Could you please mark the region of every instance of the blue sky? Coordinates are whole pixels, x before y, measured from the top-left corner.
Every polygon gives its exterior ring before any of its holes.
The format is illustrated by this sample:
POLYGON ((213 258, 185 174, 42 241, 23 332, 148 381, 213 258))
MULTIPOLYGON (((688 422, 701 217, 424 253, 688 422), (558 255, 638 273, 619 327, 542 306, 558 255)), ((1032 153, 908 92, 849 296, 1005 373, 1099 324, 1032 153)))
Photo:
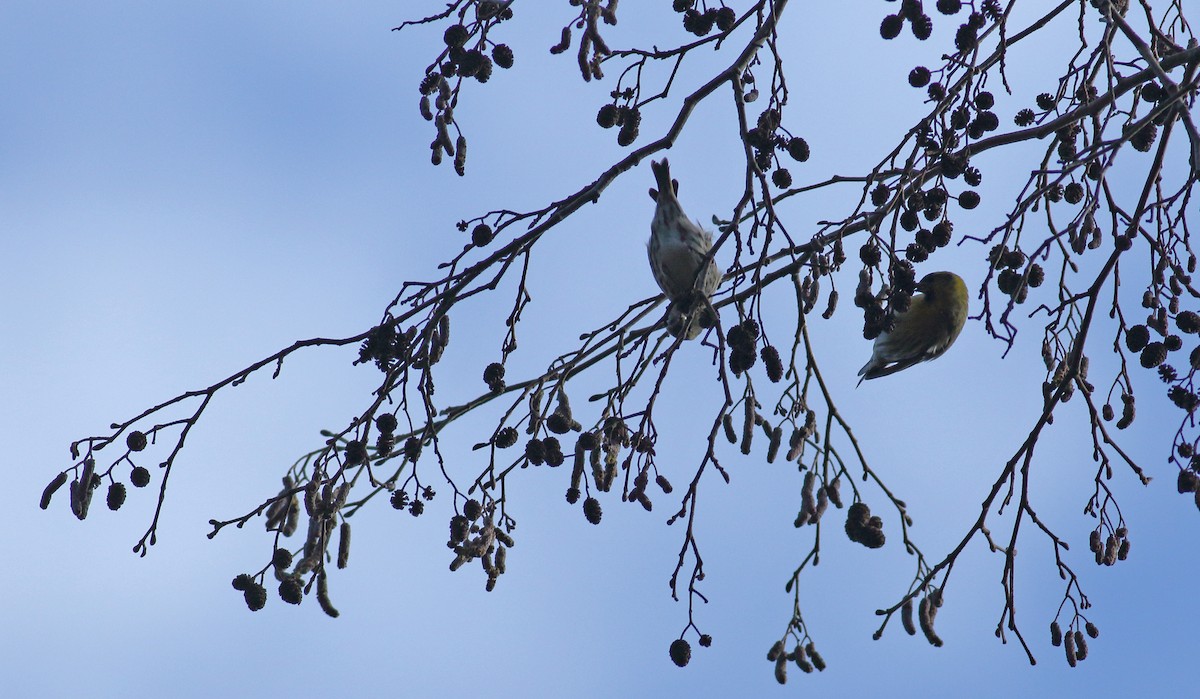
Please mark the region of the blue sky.
MULTIPOLYGON (((330 580, 340 619, 327 619, 310 598, 297 610, 275 598, 253 615, 228 584, 235 573, 262 566, 271 544, 259 523, 207 540, 208 519, 241 515, 275 492, 286 465, 363 409, 376 377, 349 349, 298 353, 274 382, 265 374, 217 396, 174 471, 158 543, 144 559, 129 552, 154 513, 151 492, 137 491, 118 515, 98 505, 84 524, 71 517, 62 494, 47 513, 35 506, 43 485, 68 462, 67 444, 180 392, 207 385, 300 338, 351 336, 374 323, 404 280, 430 278, 465 242, 453 223, 496 208, 531 209, 575 191, 621 155, 613 134, 595 128, 593 117, 612 84, 580 86, 573 59, 546 53, 569 14, 565 2, 537 18, 531 5, 506 30, 519 67, 471 89, 457 114, 471 142, 467 177, 428 164, 429 125, 417 115, 417 81, 440 41, 440 29, 388 30, 434 3, 358 3, 351 11, 317 3, 17 3, 0 7, 0 228, 9 242, 0 287, 6 330, 0 341, 0 420, 9 427, 10 504, 1 515, 9 560, 0 577, 6 595, 0 656, 13 696, 176 696, 491 692, 497 696, 769 695, 800 692, 905 696, 1176 695, 1192 683, 1190 595, 1182 584, 1200 572, 1191 544, 1195 506, 1174 492, 1175 469, 1164 461, 1177 416, 1149 376, 1139 374, 1139 417, 1123 443, 1157 479, 1145 489, 1120 468, 1112 482, 1130 527, 1134 553, 1117 567, 1096 568, 1087 552, 1092 453, 1080 402, 1066 405, 1038 450, 1034 480, 1038 512, 1069 542, 1102 635, 1072 671, 1045 631, 1063 594, 1048 543, 1027 527, 1018 556, 1018 614, 1040 664, 991 635, 1002 606, 999 558, 973 542, 958 565, 937 627, 947 646, 935 649, 892 628, 876 643, 874 611, 906 590, 913 563, 896 545, 868 552, 827 527, 821 565, 802 581, 804 613, 830 669, 777 687, 764 655, 787 623, 791 600, 782 587, 813 535, 793 528, 801 481, 793 466, 730 452, 723 457, 733 482, 703 481, 699 530, 707 574, 698 621, 715 642, 680 671, 665 652, 687 621, 686 605, 672 601, 666 586, 683 533, 663 523, 675 503, 660 494, 653 514, 607 496, 603 523, 595 528, 563 500, 567 472, 524 472, 508 491, 520 524, 506 574, 490 594, 476 568, 447 571, 445 498, 421 519, 376 506, 356 517, 352 564, 330 580)), ((918 541, 935 560, 956 543, 1040 407, 1040 331, 1029 323, 1009 356, 973 321, 946 357, 854 390, 855 372, 871 351, 849 302, 855 272, 845 271, 841 313, 812 327, 822 364, 875 467, 910 505, 918 541)), ((875 22, 889 7, 873 2, 869 21, 794 3, 785 26, 796 129, 813 145, 813 160, 793 170, 799 182, 865 172, 923 109, 904 79, 912 65, 936 61, 953 27, 939 24, 930 43, 879 41, 875 22)), ((529 274, 534 300, 508 375, 521 376, 570 347, 572 338, 656 291, 645 261, 652 177, 640 166, 543 240, 529 274)), ((730 137, 732 112, 724 95, 698 109, 670 156, 685 208, 703 222, 729 211, 741 189, 740 145, 730 137)), ((691 476, 718 391, 703 351, 687 346, 666 386, 659 462, 678 487, 691 476)), ((507 297, 458 311, 439 391, 447 404, 476 395, 482 367, 499 356, 507 297)), ((957 230, 994 228, 1030 169, 1029 150, 982 158, 984 206, 956 214, 957 230)), ((1009 58, 1016 97, 1000 106, 1002 122, 1055 79, 1036 70, 1058 49, 1049 41, 1031 56, 1009 58)), ((614 43, 687 41, 665 4, 637 23, 627 2, 614 43)), ((783 210, 794 233, 849 210, 834 196, 790 199, 783 210)), ((497 416, 462 423, 443 448, 464 474, 480 466, 470 447, 497 416)), ((930 263, 959 271, 974 289, 982 279, 982 248, 969 245, 944 250, 930 263)), ((662 133, 671 113, 646 113, 642 139, 662 133)), ((687 92, 704 76, 701 69, 682 71, 677 88, 687 92)), ((787 291, 769 299, 785 320, 787 291)), ((895 543, 895 513, 882 512, 895 543)), ((1113 370, 1101 353, 1091 371, 1113 370)))

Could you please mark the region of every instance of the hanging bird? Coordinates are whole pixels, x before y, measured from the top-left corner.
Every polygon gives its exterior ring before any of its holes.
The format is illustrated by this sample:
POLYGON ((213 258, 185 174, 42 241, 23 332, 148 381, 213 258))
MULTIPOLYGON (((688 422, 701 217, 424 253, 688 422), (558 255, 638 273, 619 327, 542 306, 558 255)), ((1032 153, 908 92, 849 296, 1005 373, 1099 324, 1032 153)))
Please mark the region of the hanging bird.
POLYGON ((690 340, 698 336, 702 329, 715 326, 716 318, 708 299, 721 282, 722 275, 715 262, 709 259, 702 273, 700 268, 712 246, 712 235, 687 217, 677 199, 678 183, 671 179, 668 160, 664 159, 660 162, 652 161, 651 166, 658 188, 648 191, 656 204, 648 247, 648 257, 655 280, 670 302, 668 309, 666 326, 670 335, 690 340))
POLYGON ((860 381, 888 375, 940 356, 948 350, 963 329, 968 313, 968 290, 963 280, 955 273, 943 271, 927 274, 915 287, 922 294, 913 296, 909 310, 896 314, 893 329, 878 336, 875 341, 871 358, 859 371, 860 381))

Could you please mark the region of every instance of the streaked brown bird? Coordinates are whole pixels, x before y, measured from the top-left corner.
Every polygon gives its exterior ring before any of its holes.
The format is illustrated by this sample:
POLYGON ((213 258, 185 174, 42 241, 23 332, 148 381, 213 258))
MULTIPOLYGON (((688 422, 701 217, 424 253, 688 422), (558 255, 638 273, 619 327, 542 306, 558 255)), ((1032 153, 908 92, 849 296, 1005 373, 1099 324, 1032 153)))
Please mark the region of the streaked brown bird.
POLYGON ((668 160, 651 161, 651 169, 656 179, 657 189, 650 189, 649 194, 656 204, 648 247, 649 262, 656 282, 669 300, 666 327, 672 336, 690 340, 698 336, 702 330, 716 324, 716 314, 707 300, 720 284, 723 275, 714 260, 709 259, 702 272, 701 266, 712 247, 712 235, 687 217, 677 197, 678 183, 671 178, 668 160))
POLYGON ((893 329, 878 336, 875 341, 871 358, 859 371, 860 381, 888 375, 936 358, 945 353, 955 341, 964 327, 969 307, 968 291, 963 279, 951 272, 944 271, 927 274, 915 287, 921 293, 912 298, 909 310, 896 314, 893 329))

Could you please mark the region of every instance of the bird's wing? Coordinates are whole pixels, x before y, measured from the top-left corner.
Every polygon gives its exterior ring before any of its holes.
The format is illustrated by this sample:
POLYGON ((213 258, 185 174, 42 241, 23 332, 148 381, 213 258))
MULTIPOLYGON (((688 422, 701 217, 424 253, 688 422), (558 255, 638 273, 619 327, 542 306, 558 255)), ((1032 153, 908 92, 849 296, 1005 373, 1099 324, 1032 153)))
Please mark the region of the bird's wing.
POLYGON ((878 378, 892 374, 933 358, 937 356, 927 353, 921 354, 899 360, 894 363, 876 366, 872 367, 869 362, 860 373, 864 380, 878 378))

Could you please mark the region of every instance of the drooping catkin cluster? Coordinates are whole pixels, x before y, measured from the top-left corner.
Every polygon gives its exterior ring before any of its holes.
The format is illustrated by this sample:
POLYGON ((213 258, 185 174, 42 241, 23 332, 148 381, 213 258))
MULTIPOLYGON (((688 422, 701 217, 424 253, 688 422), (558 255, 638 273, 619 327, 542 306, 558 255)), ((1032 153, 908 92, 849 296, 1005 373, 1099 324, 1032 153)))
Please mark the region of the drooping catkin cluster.
POLYGON ((1052 645, 1057 647, 1061 645, 1064 649, 1066 660, 1071 667, 1075 667, 1079 661, 1086 660, 1089 652, 1087 638, 1097 639, 1099 634, 1098 626, 1089 621, 1082 620, 1077 614, 1065 633, 1057 620, 1052 621, 1050 628, 1052 645), (1081 620, 1084 621, 1082 629, 1079 624, 1081 620))
MULTIPOLYGON (((529 393, 529 421, 525 432, 531 436, 524 444, 522 467, 547 465, 551 467, 561 466, 567 460, 558 435, 565 435, 572 431, 579 431, 583 428, 572 416, 570 404, 565 392, 560 389, 557 393, 557 407, 547 415, 542 412, 543 393, 540 389, 529 393), (541 436, 543 429, 554 434, 541 436)), ((489 443, 499 449, 507 449, 518 442, 518 430, 512 426, 505 426, 498 429, 489 443)), ((498 364, 491 364, 483 377, 490 383, 503 380, 502 367, 498 364), (499 372, 491 371, 494 367, 501 367, 499 372)), ((486 447, 488 443, 476 445, 476 449, 486 447)))
MULTIPOLYGON (((318 470, 304 487, 302 500, 309 524, 301 558, 295 561, 290 572, 284 567, 275 567, 276 578, 281 581, 280 592, 281 598, 290 603, 299 604, 301 596, 293 593, 301 589, 301 579, 315 570, 319 576, 325 574, 325 563, 329 546, 332 542, 336 528, 338 542, 335 559, 339 568, 345 568, 348 563, 351 531, 349 523, 344 520, 339 524, 338 519, 348 497, 351 487, 349 481, 336 484, 333 479, 323 480, 323 474, 318 470)), ((324 598, 320 603, 322 609, 332 616, 336 616, 336 610, 328 600, 327 583, 318 587, 318 591, 324 588, 324 598)))
POLYGON ((842 505, 840 494, 840 477, 828 483, 815 487, 818 478, 815 472, 811 470, 805 474, 801 492, 801 507, 794 523, 797 528, 807 524, 816 524, 824 513, 831 501, 839 509, 842 505))
POLYGON ((1129 556, 1130 544, 1126 527, 1120 526, 1112 530, 1108 537, 1103 536, 1100 527, 1092 531, 1089 537, 1089 549, 1095 554, 1095 561, 1097 565, 1113 566, 1118 560, 1124 560, 1129 556))
POLYGON ((630 446, 630 432, 624 421, 615 417, 609 417, 605 420, 601 435, 601 444, 591 451, 590 458, 593 480, 600 492, 606 492, 610 490, 617 474, 621 450, 630 446))
POLYGON ((576 57, 584 81, 599 80, 604 78, 602 67, 604 59, 612 54, 600 31, 600 22, 614 26, 617 22, 618 0, 607 0, 606 5, 599 2, 573 2, 572 5, 582 6, 580 15, 562 28, 560 41, 549 49, 551 54, 561 54, 571 47, 574 28, 582 30, 576 57))
MULTIPOLYGON (((39 508, 47 510, 54 495, 67 481, 72 471, 79 475, 71 481, 69 488, 69 508, 78 519, 83 520, 87 517, 94 491, 102 485, 105 478, 109 478, 110 482, 106 494, 106 506, 113 511, 119 510, 126 500, 127 490, 124 484, 113 477, 113 469, 122 462, 131 464, 130 481, 136 488, 144 488, 150 481, 150 472, 145 468, 134 463, 133 454, 145 450, 149 443, 149 435, 139 430, 132 430, 126 437, 126 452, 114 461, 107 471, 102 473, 96 472, 97 465, 91 450, 80 459, 77 443, 72 445, 72 456, 79 461, 71 467, 58 473, 45 487, 40 499, 39 508)), ((159 427, 151 431, 156 434, 159 427)))
MULTIPOLYGON (((621 469, 633 473, 633 487, 623 494, 623 500, 637 503, 650 512, 654 507, 648 492, 654 456, 654 437, 642 432, 631 432, 624 420, 612 415, 604 418, 600 429, 581 431, 575 441, 570 481, 566 494, 567 503, 576 504, 581 498, 585 475, 590 475, 590 481, 600 493, 610 491, 621 469), (622 450, 628 451, 622 461, 622 450)), ((580 424, 570 417, 569 406, 564 399, 559 406, 557 419, 553 413, 547 421, 551 430, 556 429, 550 422, 559 422, 561 427, 581 430, 580 424)), ((599 500, 594 497, 586 497, 583 504, 583 512, 588 522, 598 524, 602 518, 603 511, 599 500)), ((654 483, 665 493, 672 493, 672 485, 663 474, 655 474, 654 483)))
POLYGON ((298 526, 300 507, 299 499, 295 492, 295 482, 291 475, 283 476, 283 487, 279 494, 267 509, 266 514, 266 530, 271 531, 280 531, 285 537, 294 534, 298 526))
MULTIPOLYGON (((774 463, 778 456, 783 445, 784 423, 772 425, 771 421, 757 410, 759 406, 752 393, 748 391, 742 401, 740 421, 740 433, 734 422, 735 418, 732 412, 727 412, 721 415, 721 427, 728 442, 739 447, 742 454, 749 455, 752 451, 755 428, 760 428, 768 441, 766 457, 767 463, 774 463)), ((803 456, 804 447, 816 432, 816 413, 811 410, 805 410, 805 424, 793 428, 789 437, 785 461, 798 461, 803 456)))
MULTIPOLYGON (((308 517, 308 526, 304 544, 299 558, 286 548, 274 548, 270 565, 278 584, 278 593, 281 599, 290 604, 300 604, 315 581, 319 606, 328 616, 337 617, 339 613, 329 598, 326 564, 329 547, 336 535, 337 545, 334 559, 339 569, 347 567, 350 553, 351 527, 345 520, 338 521, 351 489, 351 482, 326 477, 318 467, 301 489, 291 474, 284 477, 281 491, 265 511, 267 531, 277 531, 287 538, 297 531, 301 506, 308 517), (304 578, 311 575, 309 582, 305 585, 304 578)), ((256 611, 265 605, 267 597, 260 575, 242 574, 234 577, 233 588, 242 592, 249 610, 256 611)), ((365 459, 365 448, 358 442, 347 443, 347 460, 365 459)))
POLYGON ((784 640, 778 640, 770 648, 767 655, 767 659, 774 664, 774 673, 778 684, 785 684, 787 679, 787 666, 788 662, 794 662, 801 671, 807 674, 817 671, 824 671, 826 664, 812 641, 805 643, 799 640, 790 651, 785 652, 786 645, 784 640))
MULTIPOLYGON (((638 473, 634 479, 634 487, 629 492, 626 497, 628 501, 640 503, 647 512, 652 511, 653 505, 651 500, 646 492, 647 487, 649 483, 649 474, 650 468, 647 463, 638 473)), ((669 494, 672 488, 666 477, 660 474, 656 478, 656 483, 664 492, 669 494)))
POLYGON ((82 520, 86 519, 92 496, 92 492, 101 484, 101 479, 95 472, 95 460, 89 457, 84 460, 83 469, 78 479, 73 480, 70 485, 70 504, 72 512, 78 519, 82 520))
POLYGON ((943 596, 940 588, 933 587, 921 600, 918 606, 918 623, 928 642, 935 647, 941 647, 943 642, 934 630, 934 623, 938 609, 943 605, 943 596))
MULTIPOLYGON (((797 461, 803 456, 804 448, 809 441, 816 433, 817 425, 815 411, 809 409, 805 411, 805 420, 803 425, 793 430, 789 439, 789 450, 785 458, 788 461, 797 461)), ((838 503, 838 507, 842 506, 838 503)))
POLYGON ((461 514, 456 515, 450 519, 450 538, 447 545, 454 551, 455 557, 450 564, 450 570, 455 571, 472 560, 479 559, 487 577, 486 590, 493 591, 499 576, 506 572, 507 550, 516 544, 509 533, 494 523, 494 503, 484 507, 478 500, 470 499, 465 503, 461 514))
POLYGON ((434 166, 441 164, 444 154, 453 157, 455 172, 461 176, 465 174, 466 152, 466 138, 458 128, 454 114, 465 79, 473 78, 480 83, 489 82, 495 65, 506 70, 514 65, 514 54, 510 45, 494 42, 494 26, 513 17, 511 5, 500 0, 481 0, 460 6, 456 23, 448 25, 443 34, 444 49, 426 72, 419 85, 419 112, 425 120, 435 122, 435 137, 431 144, 431 161, 434 166), (451 137, 451 128, 457 132, 457 137, 451 137))
POLYGON ((1043 358, 1047 365, 1048 376, 1042 385, 1043 400, 1048 402, 1055 400, 1065 403, 1069 402, 1073 396, 1077 386, 1082 386, 1090 395, 1094 390, 1094 386, 1087 381, 1090 364, 1088 357, 1084 356, 1080 358, 1078 370, 1072 372, 1067 359, 1056 362, 1048 352, 1043 351, 1043 358))

